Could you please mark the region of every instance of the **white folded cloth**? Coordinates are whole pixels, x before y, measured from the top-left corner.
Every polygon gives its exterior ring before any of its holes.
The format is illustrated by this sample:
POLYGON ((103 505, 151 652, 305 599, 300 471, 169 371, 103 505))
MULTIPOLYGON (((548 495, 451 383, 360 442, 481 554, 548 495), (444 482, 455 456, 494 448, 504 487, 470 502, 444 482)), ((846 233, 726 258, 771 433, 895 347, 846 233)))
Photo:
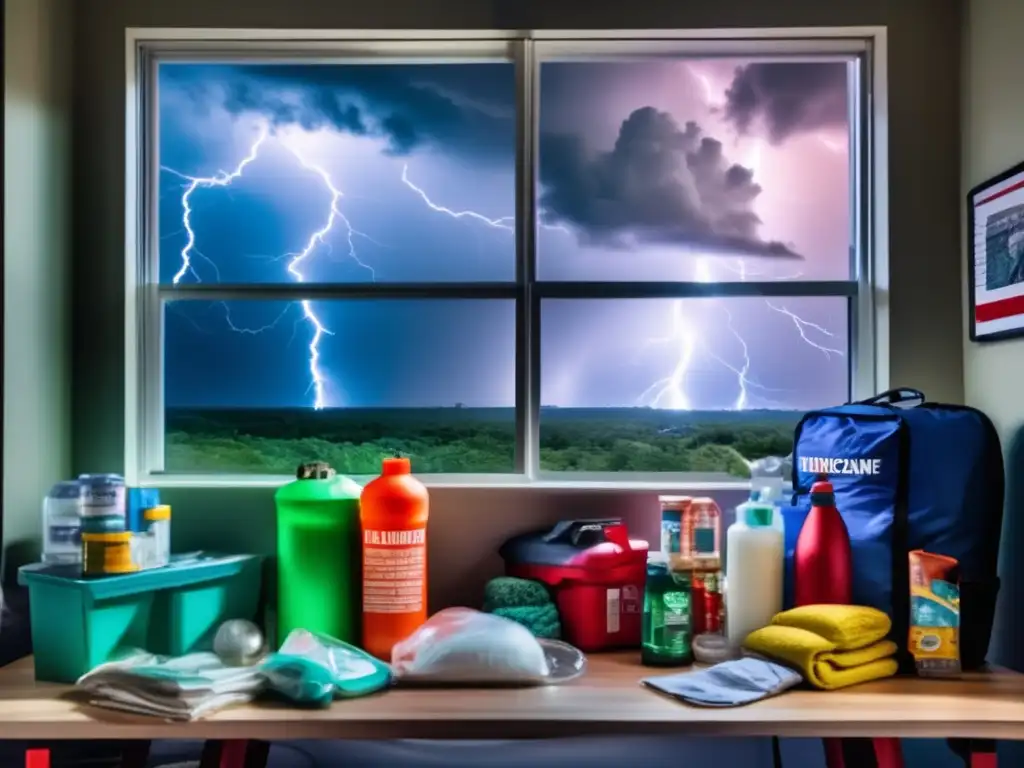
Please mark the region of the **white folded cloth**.
POLYGON ((162 657, 139 651, 127 657, 98 666, 79 679, 75 687, 90 694, 90 703, 101 707, 177 721, 193 720, 230 705, 249 702, 266 686, 266 679, 259 666, 226 667, 214 653, 195 653, 176 658, 162 657))

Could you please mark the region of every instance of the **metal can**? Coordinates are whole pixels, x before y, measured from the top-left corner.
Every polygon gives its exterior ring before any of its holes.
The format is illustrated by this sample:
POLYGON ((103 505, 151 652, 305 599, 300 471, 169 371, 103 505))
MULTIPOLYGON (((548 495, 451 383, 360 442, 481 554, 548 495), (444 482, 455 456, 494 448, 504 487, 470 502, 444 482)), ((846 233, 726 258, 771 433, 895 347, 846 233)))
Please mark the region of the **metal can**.
POLYGON ((661 513, 661 552, 667 557, 679 556, 682 552, 682 532, 684 523, 691 500, 689 496, 659 496, 659 502, 661 513))

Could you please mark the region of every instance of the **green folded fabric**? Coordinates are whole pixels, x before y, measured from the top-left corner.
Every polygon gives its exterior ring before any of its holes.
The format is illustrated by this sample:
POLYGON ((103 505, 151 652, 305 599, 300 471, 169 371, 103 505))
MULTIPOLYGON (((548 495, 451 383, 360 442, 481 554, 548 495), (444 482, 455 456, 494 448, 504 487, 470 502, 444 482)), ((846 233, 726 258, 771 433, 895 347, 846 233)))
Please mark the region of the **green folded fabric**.
POLYGON ((485 587, 483 610, 487 612, 492 612, 498 608, 533 606, 544 606, 552 603, 552 599, 545 585, 537 581, 526 579, 510 577, 501 577, 490 580, 485 587))
POLYGON ((560 619, 558 611, 546 586, 537 581, 512 577, 500 577, 491 580, 485 587, 483 611, 515 621, 528 628, 535 637, 548 639, 559 639, 561 635, 560 619))

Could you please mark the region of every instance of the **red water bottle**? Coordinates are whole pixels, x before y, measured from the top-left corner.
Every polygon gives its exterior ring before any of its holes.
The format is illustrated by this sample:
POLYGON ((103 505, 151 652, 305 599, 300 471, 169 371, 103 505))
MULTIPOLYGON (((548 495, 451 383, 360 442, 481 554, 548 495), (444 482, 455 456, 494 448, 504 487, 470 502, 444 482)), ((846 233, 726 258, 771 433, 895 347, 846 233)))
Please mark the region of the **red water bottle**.
POLYGON ((852 600, 852 556, 848 531, 836 507, 833 486, 826 480, 822 479, 813 484, 811 490, 811 509, 801 529, 796 545, 794 559, 794 580, 795 602, 797 606, 820 604, 850 604, 852 600))

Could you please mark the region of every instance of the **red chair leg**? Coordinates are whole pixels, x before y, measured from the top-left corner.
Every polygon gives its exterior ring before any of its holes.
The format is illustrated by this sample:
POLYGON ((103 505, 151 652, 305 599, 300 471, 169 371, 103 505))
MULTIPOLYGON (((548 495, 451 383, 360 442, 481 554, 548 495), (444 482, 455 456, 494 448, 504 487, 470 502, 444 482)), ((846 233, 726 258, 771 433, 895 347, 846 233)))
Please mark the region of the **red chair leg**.
POLYGON ((25 768, 50 768, 50 753, 48 749, 32 749, 26 751, 25 758, 25 768))
POLYGON ((825 738, 824 743, 826 763, 827 768, 905 768, 899 740, 892 738, 859 739, 825 738))
POLYGON ((269 743, 260 741, 240 740, 230 740, 226 741, 209 741, 205 744, 200 764, 201 768, 266 768, 269 752, 269 743))
POLYGON ((248 742, 240 740, 225 741, 222 746, 222 750, 219 768, 246 768, 245 763, 245 759, 248 742))
POLYGON ((899 739, 893 738, 875 738, 873 741, 876 760, 878 768, 904 768, 904 762, 899 739))

